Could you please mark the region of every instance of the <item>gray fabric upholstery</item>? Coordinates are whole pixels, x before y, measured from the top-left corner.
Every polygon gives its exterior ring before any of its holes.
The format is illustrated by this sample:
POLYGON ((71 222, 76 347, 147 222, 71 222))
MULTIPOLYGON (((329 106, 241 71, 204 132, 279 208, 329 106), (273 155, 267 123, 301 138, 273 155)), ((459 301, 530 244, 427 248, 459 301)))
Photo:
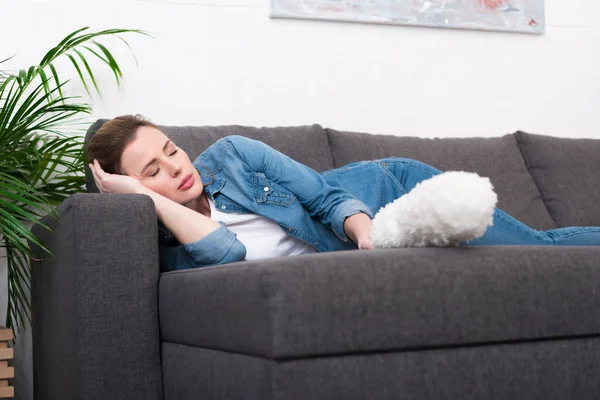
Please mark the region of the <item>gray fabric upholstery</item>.
POLYGON ((370 252, 351 251, 332 254, 318 254, 233 264, 226 266, 169 273, 162 276, 159 297, 160 323, 163 340, 178 343, 278 359, 370 351, 383 351, 445 345, 468 345, 487 342, 594 334, 600 332, 600 318, 596 318, 600 288, 599 248, 507 247, 490 248, 416 249, 379 250, 370 252))
MULTIPOLYGON (((172 126, 160 126, 158 127, 189 155, 190 159, 194 160, 203 151, 220 138, 231 135, 240 135, 264 142, 294 159, 303 163, 318 171, 323 171, 333 168, 333 162, 325 130, 319 125, 291 127, 267 128, 261 128, 245 127, 237 126, 199 127, 184 126, 180 127, 172 126)), ((88 143, 90 139, 106 120, 98 120, 90 128, 87 133, 85 142, 88 143)), ((87 174, 87 186, 88 192, 97 192, 93 178, 88 169, 87 174)))
MULTIPOLYGON (((148 197, 137 195, 78 194, 63 202, 56 217, 45 218, 53 233, 37 225, 33 231, 54 256, 45 255, 36 247, 32 287, 35 399, 262 399, 585 399, 600 399, 600 320, 598 316, 600 285, 599 247, 490 247, 438 249, 402 249, 313 254, 159 274, 157 224, 153 203, 148 197)), ((578 221, 599 224, 597 161, 594 151, 600 141, 570 141, 523 134, 490 139, 417 139, 335 132, 317 126, 292 128, 198 127, 162 127, 188 153, 196 155, 219 138, 233 133, 256 138, 321 171, 357 160, 396 156, 414 158, 441 168, 471 170, 490 177, 500 196, 500 207, 536 228, 549 228, 578 221)), ((101 125, 102 119, 91 127, 87 139, 101 125)))
POLYGON ((164 391, 164 400, 207 399, 250 399, 263 400, 272 399, 272 390, 271 375, 273 363, 267 359, 231 353, 224 357, 222 352, 167 342, 163 342, 162 347, 163 373, 165 382, 164 391))
POLYGON ((565 399, 594 400, 600 398, 600 386, 597 378, 600 374, 600 337, 584 338, 499 344, 465 347, 435 348, 401 352, 372 353, 278 361, 164 342, 162 352, 165 377, 165 400, 259 399, 312 400, 444 400, 561 400, 565 399))
POLYGON ((540 190, 542 197, 551 215, 559 227, 570 226, 583 226, 587 225, 600 226, 600 140, 588 139, 570 139, 530 134, 523 132, 517 132, 516 137, 523 154, 526 163, 540 190))
POLYGON ((402 137, 387 135, 368 135, 363 133, 339 132, 332 129, 326 129, 329 135, 334 162, 336 168, 355 161, 392 157, 412 158, 429 164, 443 171, 454 170, 462 170, 478 173, 483 176, 489 177, 498 195, 498 206, 521 221, 537 229, 550 229, 556 227, 541 198, 538 190, 527 169, 513 135, 494 138, 444 138, 428 139, 413 137, 402 137))
POLYGON ((33 284, 32 290, 34 317, 33 325, 34 391, 36 399, 103 399, 132 399, 149 400, 162 398, 162 383, 160 362, 157 299, 159 271, 158 267, 157 228, 154 205, 150 198, 140 195, 77 194, 71 197, 58 208, 58 220, 50 216, 43 220, 55 233, 49 232, 38 225, 33 230, 55 257, 42 253, 38 247, 32 272, 33 284))

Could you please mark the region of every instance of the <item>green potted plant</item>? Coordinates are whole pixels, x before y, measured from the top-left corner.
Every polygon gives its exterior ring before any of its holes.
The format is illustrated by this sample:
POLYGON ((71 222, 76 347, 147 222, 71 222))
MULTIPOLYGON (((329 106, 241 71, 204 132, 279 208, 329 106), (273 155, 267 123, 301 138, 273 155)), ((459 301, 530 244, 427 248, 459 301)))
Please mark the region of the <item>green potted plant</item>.
MULTIPOLYGON (((79 119, 92 111, 91 106, 78 98, 66 95, 63 90, 67 81, 61 80, 54 62, 60 58, 69 59, 88 93, 92 90, 101 94, 88 58, 98 58, 111 70, 118 85, 122 77, 122 71, 112 54, 98 39, 110 36, 117 37, 129 46, 121 36, 130 33, 149 35, 141 30, 114 29, 91 32, 85 27, 69 34, 59 44, 48 51, 39 64, 13 73, 0 70, 0 247, 5 249, 8 277, 8 298, 6 326, 17 332, 31 316, 29 296, 31 287, 30 259, 32 253, 28 243, 34 243, 43 250, 47 251, 30 230, 30 226, 36 223, 70 195, 83 190, 85 181, 84 170, 85 163, 79 119)), ((8 60, 0 60, 0 67, 8 60)))

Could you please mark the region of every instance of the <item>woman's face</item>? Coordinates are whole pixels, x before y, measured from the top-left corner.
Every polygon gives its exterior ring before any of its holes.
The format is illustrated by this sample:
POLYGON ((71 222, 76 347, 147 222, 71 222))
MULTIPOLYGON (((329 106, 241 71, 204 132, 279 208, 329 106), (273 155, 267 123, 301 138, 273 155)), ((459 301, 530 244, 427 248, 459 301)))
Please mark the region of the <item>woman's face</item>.
POLYGON ((143 126, 138 128, 136 137, 131 143, 127 145, 121 157, 121 168, 124 174, 138 179, 146 187, 180 204, 186 205, 199 197, 202 193, 203 187, 200 175, 194 167, 186 153, 175 145, 169 138, 156 128, 143 126))

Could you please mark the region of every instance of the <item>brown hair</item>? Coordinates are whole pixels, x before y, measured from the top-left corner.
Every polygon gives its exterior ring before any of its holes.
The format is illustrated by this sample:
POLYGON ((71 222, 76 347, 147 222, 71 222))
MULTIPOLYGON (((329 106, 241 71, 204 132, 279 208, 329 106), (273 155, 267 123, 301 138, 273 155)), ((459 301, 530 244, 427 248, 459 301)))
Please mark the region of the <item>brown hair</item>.
POLYGON ((159 129, 158 127, 140 114, 120 116, 110 120, 103 124, 91 138, 86 150, 86 155, 90 163, 96 158, 105 172, 116 174, 122 174, 121 169, 121 157, 126 146, 135 139, 138 128, 145 126, 159 129))

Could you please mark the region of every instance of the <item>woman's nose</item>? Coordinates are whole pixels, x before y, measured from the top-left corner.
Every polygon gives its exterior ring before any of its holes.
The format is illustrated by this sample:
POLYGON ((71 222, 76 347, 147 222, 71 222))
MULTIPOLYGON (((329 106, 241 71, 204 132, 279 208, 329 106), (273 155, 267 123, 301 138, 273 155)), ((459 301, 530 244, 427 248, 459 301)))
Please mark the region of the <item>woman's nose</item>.
POLYGON ((181 164, 174 162, 172 162, 170 166, 171 175, 175 177, 179 175, 181 173, 182 167, 181 169, 181 164))

